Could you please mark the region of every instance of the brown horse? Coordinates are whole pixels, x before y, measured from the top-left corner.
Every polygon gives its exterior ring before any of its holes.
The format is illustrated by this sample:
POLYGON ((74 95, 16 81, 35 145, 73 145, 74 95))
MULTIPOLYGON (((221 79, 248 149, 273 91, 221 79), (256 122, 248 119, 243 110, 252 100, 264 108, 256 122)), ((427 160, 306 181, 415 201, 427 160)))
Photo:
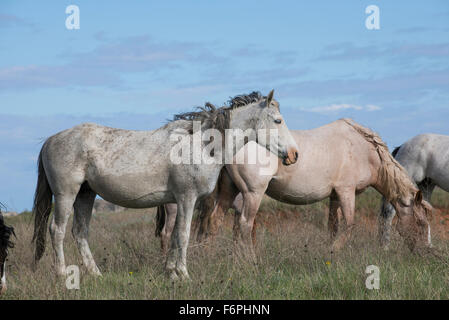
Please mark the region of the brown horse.
MULTIPOLYGON (((289 204, 304 205, 330 198, 330 210, 328 227, 332 241, 333 250, 339 250, 350 237, 354 226, 355 204, 355 196, 369 187, 373 187, 390 201, 398 213, 399 222, 396 227, 412 251, 418 246, 430 247, 430 230, 427 218, 433 208, 422 197, 421 193, 403 168, 390 154, 387 147, 378 135, 348 119, 342 119, 319 128, 305 131, 290 131, 301 151, 301 156, 296 164, 289 166, 277 166, 277 170, 270 175, 259 175, 261 164, 232 164, 227 166, 218 183, 218 195, 215 206, 212 210, 202 212, 198 239, 203 239, 208 236, 216 234, 225 213, 233 204, 238 194, 242 193, 243 205, 235 203, 236 207, 241 207, 235 218, 234 237, 254 257, 253 245, 251 240, 254 220, 264 193, 275 199, 289 204), (338 210, 341 211, 347 227, 338 235, 338 210)), ((170 208, 166 215, 176 215, 176 211, 170 208)), ((279 161, 273 157, 272 161, 279 161)))

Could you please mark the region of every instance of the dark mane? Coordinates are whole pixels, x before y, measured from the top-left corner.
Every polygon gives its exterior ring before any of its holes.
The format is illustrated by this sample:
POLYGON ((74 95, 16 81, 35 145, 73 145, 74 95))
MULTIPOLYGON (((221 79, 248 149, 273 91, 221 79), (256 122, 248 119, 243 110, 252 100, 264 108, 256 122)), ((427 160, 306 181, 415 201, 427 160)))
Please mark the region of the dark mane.
POLYGON ((222 132, 229 127, 230 111, 234 109, 258 102, 266 98, 259 92, 255 91, 249 94, 238 95, 232 98, 222 107, 217 107, 209 102, 205 103, 204 107, 197 107, 197 111, 187 112, 174 115, 172 122, 180 120, 186 120, 192 122, 188 129, 190 133, 192 133, 193 127, 193 121, 200 121, 204 129, 214 128, 222 132))
POLYGON ((399 151, 401 147, 400 145, 399 147, 397 147, 393 150, 392 155, 395 159, 397 155, 397 154, 399 151))
POLYGON ((15 245, 10 241, 11 235, 15 236, 14 229, 15 228, 5 225, 3 217, 3 215, 0 208, 0 263, 3 263, 5 258, 6 258, 8 251, 8 249, 13 247, 15 245))

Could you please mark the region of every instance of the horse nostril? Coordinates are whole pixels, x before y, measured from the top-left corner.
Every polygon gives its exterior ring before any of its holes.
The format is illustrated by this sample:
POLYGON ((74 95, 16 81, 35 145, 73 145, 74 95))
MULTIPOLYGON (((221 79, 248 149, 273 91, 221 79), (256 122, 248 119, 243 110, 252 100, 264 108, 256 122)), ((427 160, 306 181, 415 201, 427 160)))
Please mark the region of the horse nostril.
POLYGON ((298 152, 295 152, 295 160, 297 160, 299 155, 298 156, 298 152))

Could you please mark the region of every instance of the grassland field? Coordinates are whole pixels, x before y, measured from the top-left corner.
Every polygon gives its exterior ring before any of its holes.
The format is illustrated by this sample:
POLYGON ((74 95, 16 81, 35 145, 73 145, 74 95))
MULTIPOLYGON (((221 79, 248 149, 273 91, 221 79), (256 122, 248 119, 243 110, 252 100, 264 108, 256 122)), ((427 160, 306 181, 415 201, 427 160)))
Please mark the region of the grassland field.
POLYGON ((221 232, 215 241, 203 245, 191 240, 188 255, 188 266, 192 281, 184 282, 172 282, 164 274, 164 259, 160 252, 159 238, 155 238, 155 209, 137 210, 129 209, 120 213, 98 213, 93 216, 90 229, 90 246, 103 277, 93 277, 86 273, 70 231, 72 223, 70 219, 65 240, 66 265, 79 265, 81 271, 80 290, 67 290, 64 280, 56 278, 52 267, 52 248, 47 234, 47 249, 36 273, 30 269, 34 250, 31 244, 33 225, 31 213, 26 212, 15 217, 6 217, 6 222, 14 227, 17 235, 15 246, 10 252, 7 263, 8 291, 0 299, 449 299, 449 194, 439 190, 434 193, 432 203, 436 209, 432 221, 433 244, 442 252, 442 258, 416 255, 409 252, 397 232, 393 234, 390 251, 379 249, 377 237, 377 220, 381 198, 378 193, 371 189, 357 197, 356 212, 357 225, 350 242, 341 252, 331 253, 327 228, 328 200, 306 206, 292 206, 265 198, 260 208, 257 220, 257 265, 235 257, 233 250, 232 230, 233 216, 231 212, 227 215, 221 232), (380 290, 368 290, 364 284, 368 275, 364 271, 368 265, 378 266, 380 271, 380 290))

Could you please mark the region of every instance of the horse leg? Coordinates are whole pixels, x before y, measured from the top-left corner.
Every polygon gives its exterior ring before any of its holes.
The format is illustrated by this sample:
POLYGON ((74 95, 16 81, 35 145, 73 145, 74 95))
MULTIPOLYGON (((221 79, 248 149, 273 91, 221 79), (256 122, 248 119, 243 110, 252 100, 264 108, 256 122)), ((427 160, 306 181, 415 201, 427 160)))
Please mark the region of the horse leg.
POLYGON ((170 241, 173 231, 174 228, 177 215, 177 205, 175 204, 166 204, 165 206, 164 204, 165 210, 165 223, 163 228, 161 231, 161 250, 164 255, 166 255, 170 247, 170 241))
POLYGON ((250 192, 246 192, 242 194, 243 196, 243 205, 242 209, 240 213, 236 211, 234 228, 234 239, 235 243, 239 249, 243 249, 244 255, 255 261, 256 257, 253 242, 253 231, 254 221, 264 194, 265 193, 250 192))
POLYGON ((329 233, 330 235, 331 243, 333 243, 334 242, 338 232, 339 222, 339 210, 340 206, 339 201, 337 195, 333 192, 330 197, 329 206, 328 228, 329 233))
MULTIPOLYGON (((431 197, 434 190, 436 186, 430 179, 426 179, 419 184, 418 185, 419 189, 422 191, 424 200, 430 203, 431 197)), ((429 223, 429 228, 428 237, 427 241, 429 246, 432 246, 431 239, 430 225, 429 223)))
POLYGON ((215 237, 218 233, 219 228, 222 224, 226 213, 232 205, 234 200, 238 194, 240 192, 232 181, 228 173, 225 170, 221 178, 217 183, 220 183, 217 202, 216 203, 212 210, 208 210, 207 207, 202 210, 200 217, 200 225, 199 230, 197 236, 197 241, 200 242, 210 237, 215 237))
POLYGON ((337 189, 335 190, 337 194, 345 221, 346 223, 345 230, 338 235, 332 245, 332 251, 336 251, 340 250, 351 237, 352 230, 354 226, 355 201, 355 190, 352 188, 345 188, 341 189, 337 189))
POLYGON ((184 196, 184 198, 177 201, 177 214, 174 228, 171 239, 171 246, 166 264, 166 269, 169 275, 172 280, 185 279, 189 279, 187 268, 186 259, 187 249, 189 242, 191 223, 194 209, 197 198, 192 196, 184 196))
POLYGON ((391 232, 392 222, 396 214, 396 212, 392 204, 388 202, 383 198, 382 202, 382 206, 381 213, 379 217, 379 239, 380 245, 383 249, 387 250, 390 244, 391 232))
POLYGON ((82 257, 83 263, 86 267, 89 273, 94 275, 101 276, 101 273, 94 260, 88 243, 89 226, 96 194, 87 184, 84 184, 77 196, 74 205, 74 217, 72 230, 72 234, 76 242, 79 251, 82 257))
POLYGON ((432 194, 436 186, 430 179, 425 179, 420 183, 418 185, 419 189, 422 191, 423 195, 423 199, 428 202, 430 202, 432 194))
POLYGON ((66 276, 66 268, 63 247, 63 241, 65 236, 67 223, 69 216, 72 211, 75 199, 78 192, 74 193, 66 194, 58 194, 54 196, 55 198, 54 212, 52 220, 49 229, 51 237, 52 244, 55 256, 55 266, 56 272, 58 276, 66 276))
MULTIPOLYGON (((238 226, 238 224, 239 218, 242 212, 243 206, 243 197, 241 193, 239 193, 235 199, 233 203, 232 208, 234 211, 234 215, 235 222, 234 227, 238 226)), ((251 232, 252 238, 252 244, 254 248, 256 247, 257 237, 257 228, 258 224, 257 223, 257 219, 255 218, 253 223, 252 234, 251 232)))

